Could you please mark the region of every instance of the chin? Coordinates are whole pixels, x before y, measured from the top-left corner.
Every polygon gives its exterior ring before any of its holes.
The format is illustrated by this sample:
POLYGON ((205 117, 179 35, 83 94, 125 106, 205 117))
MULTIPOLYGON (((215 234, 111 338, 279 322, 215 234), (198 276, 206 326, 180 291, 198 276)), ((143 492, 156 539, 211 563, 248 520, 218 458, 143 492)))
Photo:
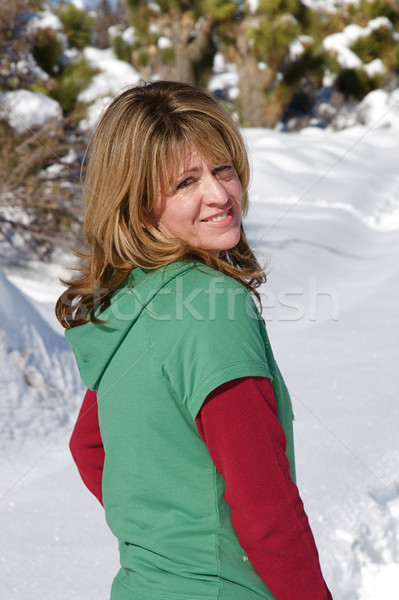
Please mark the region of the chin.
POLYGON ((241 237, 241 232, 239 231, 233 236, 231 236, 229 240, 226 240, 226 243, 222 245, 221 246, 219 250, 221 251, 225 251, 230 250, 236 246, 239 242, 241 237))
POLYGON ((217 255, 221 252, 230 250, 236 246, 239 242, 241 237, 241 228, 235 229, 227 231, 222 235, 214 236, 216 235, 210 236, 206 239, 201 240, 197 239, 194 247, 200 248, 212 254, 216 254, 217 255))
POLYGON ((218 246, 218 247, 213 248, 209 248, 208 251, 217 255, 221 252, 228 251, 232 249, 239 243, 240 239, 240 237, 233 242, 219 245, 218 246))

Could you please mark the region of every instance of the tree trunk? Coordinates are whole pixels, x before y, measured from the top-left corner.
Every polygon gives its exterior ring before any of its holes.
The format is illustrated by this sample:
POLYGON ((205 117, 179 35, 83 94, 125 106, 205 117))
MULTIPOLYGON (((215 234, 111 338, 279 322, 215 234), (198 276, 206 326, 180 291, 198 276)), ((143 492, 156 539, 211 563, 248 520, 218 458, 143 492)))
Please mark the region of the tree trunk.
POLYGON ((272 94, 269 95, 265 104, 265 108, 263 118, 264 127, 274 128, 283 116, 284 110, 292 95, 292 87, 282 82, 274 89, 272 94))
POLYGON ((253 53, 249 51, 241 57, 237 65, 239 77, 240 96, 241 104, 241 121, 244 126, 262 126, 263 122, 263 115, 265 111, 264 79, 265 73, 259 70, 257 56, 253 53))
POLYGON ((209 37, 212 29, 213 21, 211 17, 207 15, 203 16, 196 24, 190 11, 186 12, 179 16, 176 14, 172 15, 172 21, 171 38, 175 54, 174 76, 177 81, 193 84, 196 84, 194 66, 196 61, 200 59, 201 55, 209 42, 209 37))
POLYGON ((282 66, 285 57, 281 54, 270 57, 266 65, 260 65, 258 52, 253 46, 247 35, 249 24, 245 19, 239 26, 235 39, 235 46, 237 54, 236 62, 240 79, 241 115, 243 124, 248 126, 273 128, 281 118, 286 100, 286 88, 280 84, 276 84, 278 74, 282 66))

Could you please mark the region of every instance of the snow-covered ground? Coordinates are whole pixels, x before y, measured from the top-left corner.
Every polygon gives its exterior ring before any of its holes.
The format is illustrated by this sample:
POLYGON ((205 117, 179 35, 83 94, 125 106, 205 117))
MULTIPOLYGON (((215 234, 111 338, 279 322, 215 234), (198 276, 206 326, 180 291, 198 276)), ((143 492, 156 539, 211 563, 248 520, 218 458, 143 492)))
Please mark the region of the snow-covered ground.
MULTIPOLYGON (((399 315, 399 128, 367 127, 354 127, 338 133, 313 128, 294 135, 259 129, 245 131, 253 162, 252 205, 245 224, 252 244, 263 261, 269 260, 269 281, 263 289, 265 317, 274 349, 292 394, 296 419, 295 428, 299 485, 320 552, 323 571, 336 600, 397 600, 399 596, 399 408, 398 397, 399 315)), ((66 447, 83 391, 71 356, 51 309, 60 289, 57 278, 63 267, 19 269, 3 261, 0 279, 0 527, 1 599, 6 600, 72 600, 107 599, 117 564, 117 546, 104 521, 102 510, 80 481, 66 447)))

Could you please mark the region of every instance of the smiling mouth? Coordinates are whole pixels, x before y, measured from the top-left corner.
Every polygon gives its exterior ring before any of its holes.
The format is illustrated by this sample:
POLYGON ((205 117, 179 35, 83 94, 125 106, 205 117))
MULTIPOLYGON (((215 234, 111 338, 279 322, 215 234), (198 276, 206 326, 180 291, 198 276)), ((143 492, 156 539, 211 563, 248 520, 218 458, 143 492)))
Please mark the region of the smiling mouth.
POLYGON ((203 222, 220 222, 227 218, 230 212, 230 208, 223 213, 223 214, 209 218, 210 219, 204 219, 203 222))

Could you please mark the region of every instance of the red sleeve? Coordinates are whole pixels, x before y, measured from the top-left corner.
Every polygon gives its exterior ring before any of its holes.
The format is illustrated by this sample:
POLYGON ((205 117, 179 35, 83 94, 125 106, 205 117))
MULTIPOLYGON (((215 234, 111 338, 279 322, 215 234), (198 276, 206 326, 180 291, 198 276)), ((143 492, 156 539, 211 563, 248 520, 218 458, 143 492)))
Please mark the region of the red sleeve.
POLYGON ((86 486, 96 497, 102 505, 102 475, 105 455, 99 427, 97 401, 96 392, 87 389, 70 441, 70 450, 79 471, 81 477, 86 486))
POLYGON ((322 575, 314 539, 296 486, 290 476, 288 459, 285 454, 286 441, 284 432, 277 418, 277 408, 270 379, 264 378, 245 378, 232 381, 216 389, 207 399, 196 419, 197 428, 208 449, 215 466, 226 481, 225 498, 230 507, 232 524, 238 536, 239 542, 260 577, 278 600, 333 600, 322 575))

